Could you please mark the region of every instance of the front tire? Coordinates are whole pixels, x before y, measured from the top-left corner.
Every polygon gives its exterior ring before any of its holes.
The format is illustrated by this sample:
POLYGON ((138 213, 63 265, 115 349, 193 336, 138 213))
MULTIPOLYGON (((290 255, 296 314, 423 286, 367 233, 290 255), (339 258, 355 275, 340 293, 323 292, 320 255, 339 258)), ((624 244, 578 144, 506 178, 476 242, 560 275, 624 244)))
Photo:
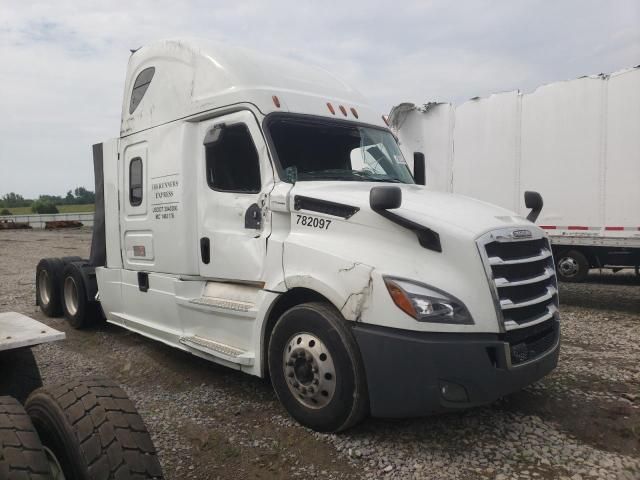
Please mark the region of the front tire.
POLYGON ((359 350, 347 322, 331 304, 313 302, 295 306, 283 314, 274 327, 269 344, 269 370, 275 392, 282 404, 291 416, 304 426, 320 432, 335 432, 344 430, 361 421, 368 412, 368 397, 364 370, 359 350))
POLYGON ((133 478, 140 479, 163 479, 161 467, 151 438, 138 412, 123 390, 110 380, 90 379, 85 381, 76 381, 56 386, 42 388, 34 392, 27 401, 25 407, 44 445, 52 454, 67 479, 80 480, 133 478))
POLYGON ((589 262, 583 253, 577 250, 569 250, 560 253, 556 260, 556 267, 558 278, 560 281, 577 283, 585 280, 589 272, 590 266, 589 262))

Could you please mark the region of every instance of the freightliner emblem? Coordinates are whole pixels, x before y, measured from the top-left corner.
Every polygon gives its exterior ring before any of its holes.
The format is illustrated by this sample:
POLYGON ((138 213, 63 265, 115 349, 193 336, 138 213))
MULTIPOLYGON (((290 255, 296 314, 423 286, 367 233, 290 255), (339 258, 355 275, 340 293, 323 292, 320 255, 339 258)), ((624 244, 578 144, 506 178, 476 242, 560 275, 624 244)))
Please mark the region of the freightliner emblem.
POLYGON ((524 229, 520 230, 514 230, 511 234, 512 237, 516 239, 528 238, 532 237, 532 235, 531 231, 524 229))

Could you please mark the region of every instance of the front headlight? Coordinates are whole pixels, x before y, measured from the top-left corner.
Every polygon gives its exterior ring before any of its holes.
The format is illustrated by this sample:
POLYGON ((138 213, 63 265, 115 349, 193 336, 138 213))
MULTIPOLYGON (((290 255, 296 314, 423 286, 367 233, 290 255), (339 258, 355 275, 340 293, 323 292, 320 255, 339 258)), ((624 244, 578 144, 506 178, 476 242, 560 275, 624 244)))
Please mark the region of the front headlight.
POLYGON ((385 276, 384 281, 392 299, 399 308, 418 321, 425 322, 467 324, 474 324, 473 320, 467 309, 461 301, 437 289, 412 281, 385 276))

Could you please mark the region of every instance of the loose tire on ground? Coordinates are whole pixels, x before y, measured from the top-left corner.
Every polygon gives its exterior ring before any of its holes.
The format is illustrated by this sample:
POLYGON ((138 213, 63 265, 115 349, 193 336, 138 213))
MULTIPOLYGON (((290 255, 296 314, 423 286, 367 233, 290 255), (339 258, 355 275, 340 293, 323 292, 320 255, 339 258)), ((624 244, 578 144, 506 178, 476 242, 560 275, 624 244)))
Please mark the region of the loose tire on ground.
POLYGON ((51 480, 49 464, 39 437, 28 415, 16 399, 4 396, 0 398, 0 480, 51 480))
POLYGON ((87 379, 39 389, 30 396, 25 407, 44 445, 51 450, 59 462, 66 477, 77 480, 128 479, 159 479, 163 478, 160 464, 151 438, 134 405, 123 390, 113 382, 102 379, 87 379))
POLYGON ((0 352, 0 396, 7 395, 16 398, 19 402, 24 402, 32 391, 42 386, 42 382, 39 369, 32 351, 29 347, 20 349, 4 351, 0 352))
POLYGON ((60 287, 62 302, 62 306, 65 317, 72 327, 79 329, 85 328, 96 322, 100 316, 99 306, 97 302, 88 300, 84 277, 82 273, 82 266, 81 262, 73 262, 67 264, 64 268, 61 276, 60 287))
POLYGON ((589 272, 590 266, 589 262, 583 253, 577 250, 569 250, 560 253, 556 259, 556 268, 559 281, 570 282, 581 282, 585 280, 589 272))
POLYGON ((270 376, 277 396, 290 415, 302 424, 317 431, 334 432, 344 430, 361 421, 368 413, 368 399, 364 368, 358 347, 346 321, 331 304, 314 302, 293 307, 284 313, 275 325, 269 342, 268 359, 270 376))
POLYGON ((44 258, 39 261, 36 270, 36 302, 44 314, 50 317, 60 316, 62 313, 60 283, 60 279, 64 266, 62 260, 57 258, 44 258))

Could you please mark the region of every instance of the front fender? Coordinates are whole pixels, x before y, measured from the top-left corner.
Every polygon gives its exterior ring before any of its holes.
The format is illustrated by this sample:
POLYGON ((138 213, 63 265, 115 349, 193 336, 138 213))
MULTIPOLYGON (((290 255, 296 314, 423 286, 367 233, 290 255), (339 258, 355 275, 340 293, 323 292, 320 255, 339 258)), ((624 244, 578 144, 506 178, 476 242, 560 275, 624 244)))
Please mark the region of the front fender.
POLYGON ((324 296, 340 310, 345 319, 353 321, 359 321, 363 311, 368 308, 372 286, 372 276, 374 268, 369 265, 344 259, 306 246, 289 244, 285 247, 284 264, 285 277, 284 281, 287 289, 292 289, 297 287, 308 288, 324 296))

